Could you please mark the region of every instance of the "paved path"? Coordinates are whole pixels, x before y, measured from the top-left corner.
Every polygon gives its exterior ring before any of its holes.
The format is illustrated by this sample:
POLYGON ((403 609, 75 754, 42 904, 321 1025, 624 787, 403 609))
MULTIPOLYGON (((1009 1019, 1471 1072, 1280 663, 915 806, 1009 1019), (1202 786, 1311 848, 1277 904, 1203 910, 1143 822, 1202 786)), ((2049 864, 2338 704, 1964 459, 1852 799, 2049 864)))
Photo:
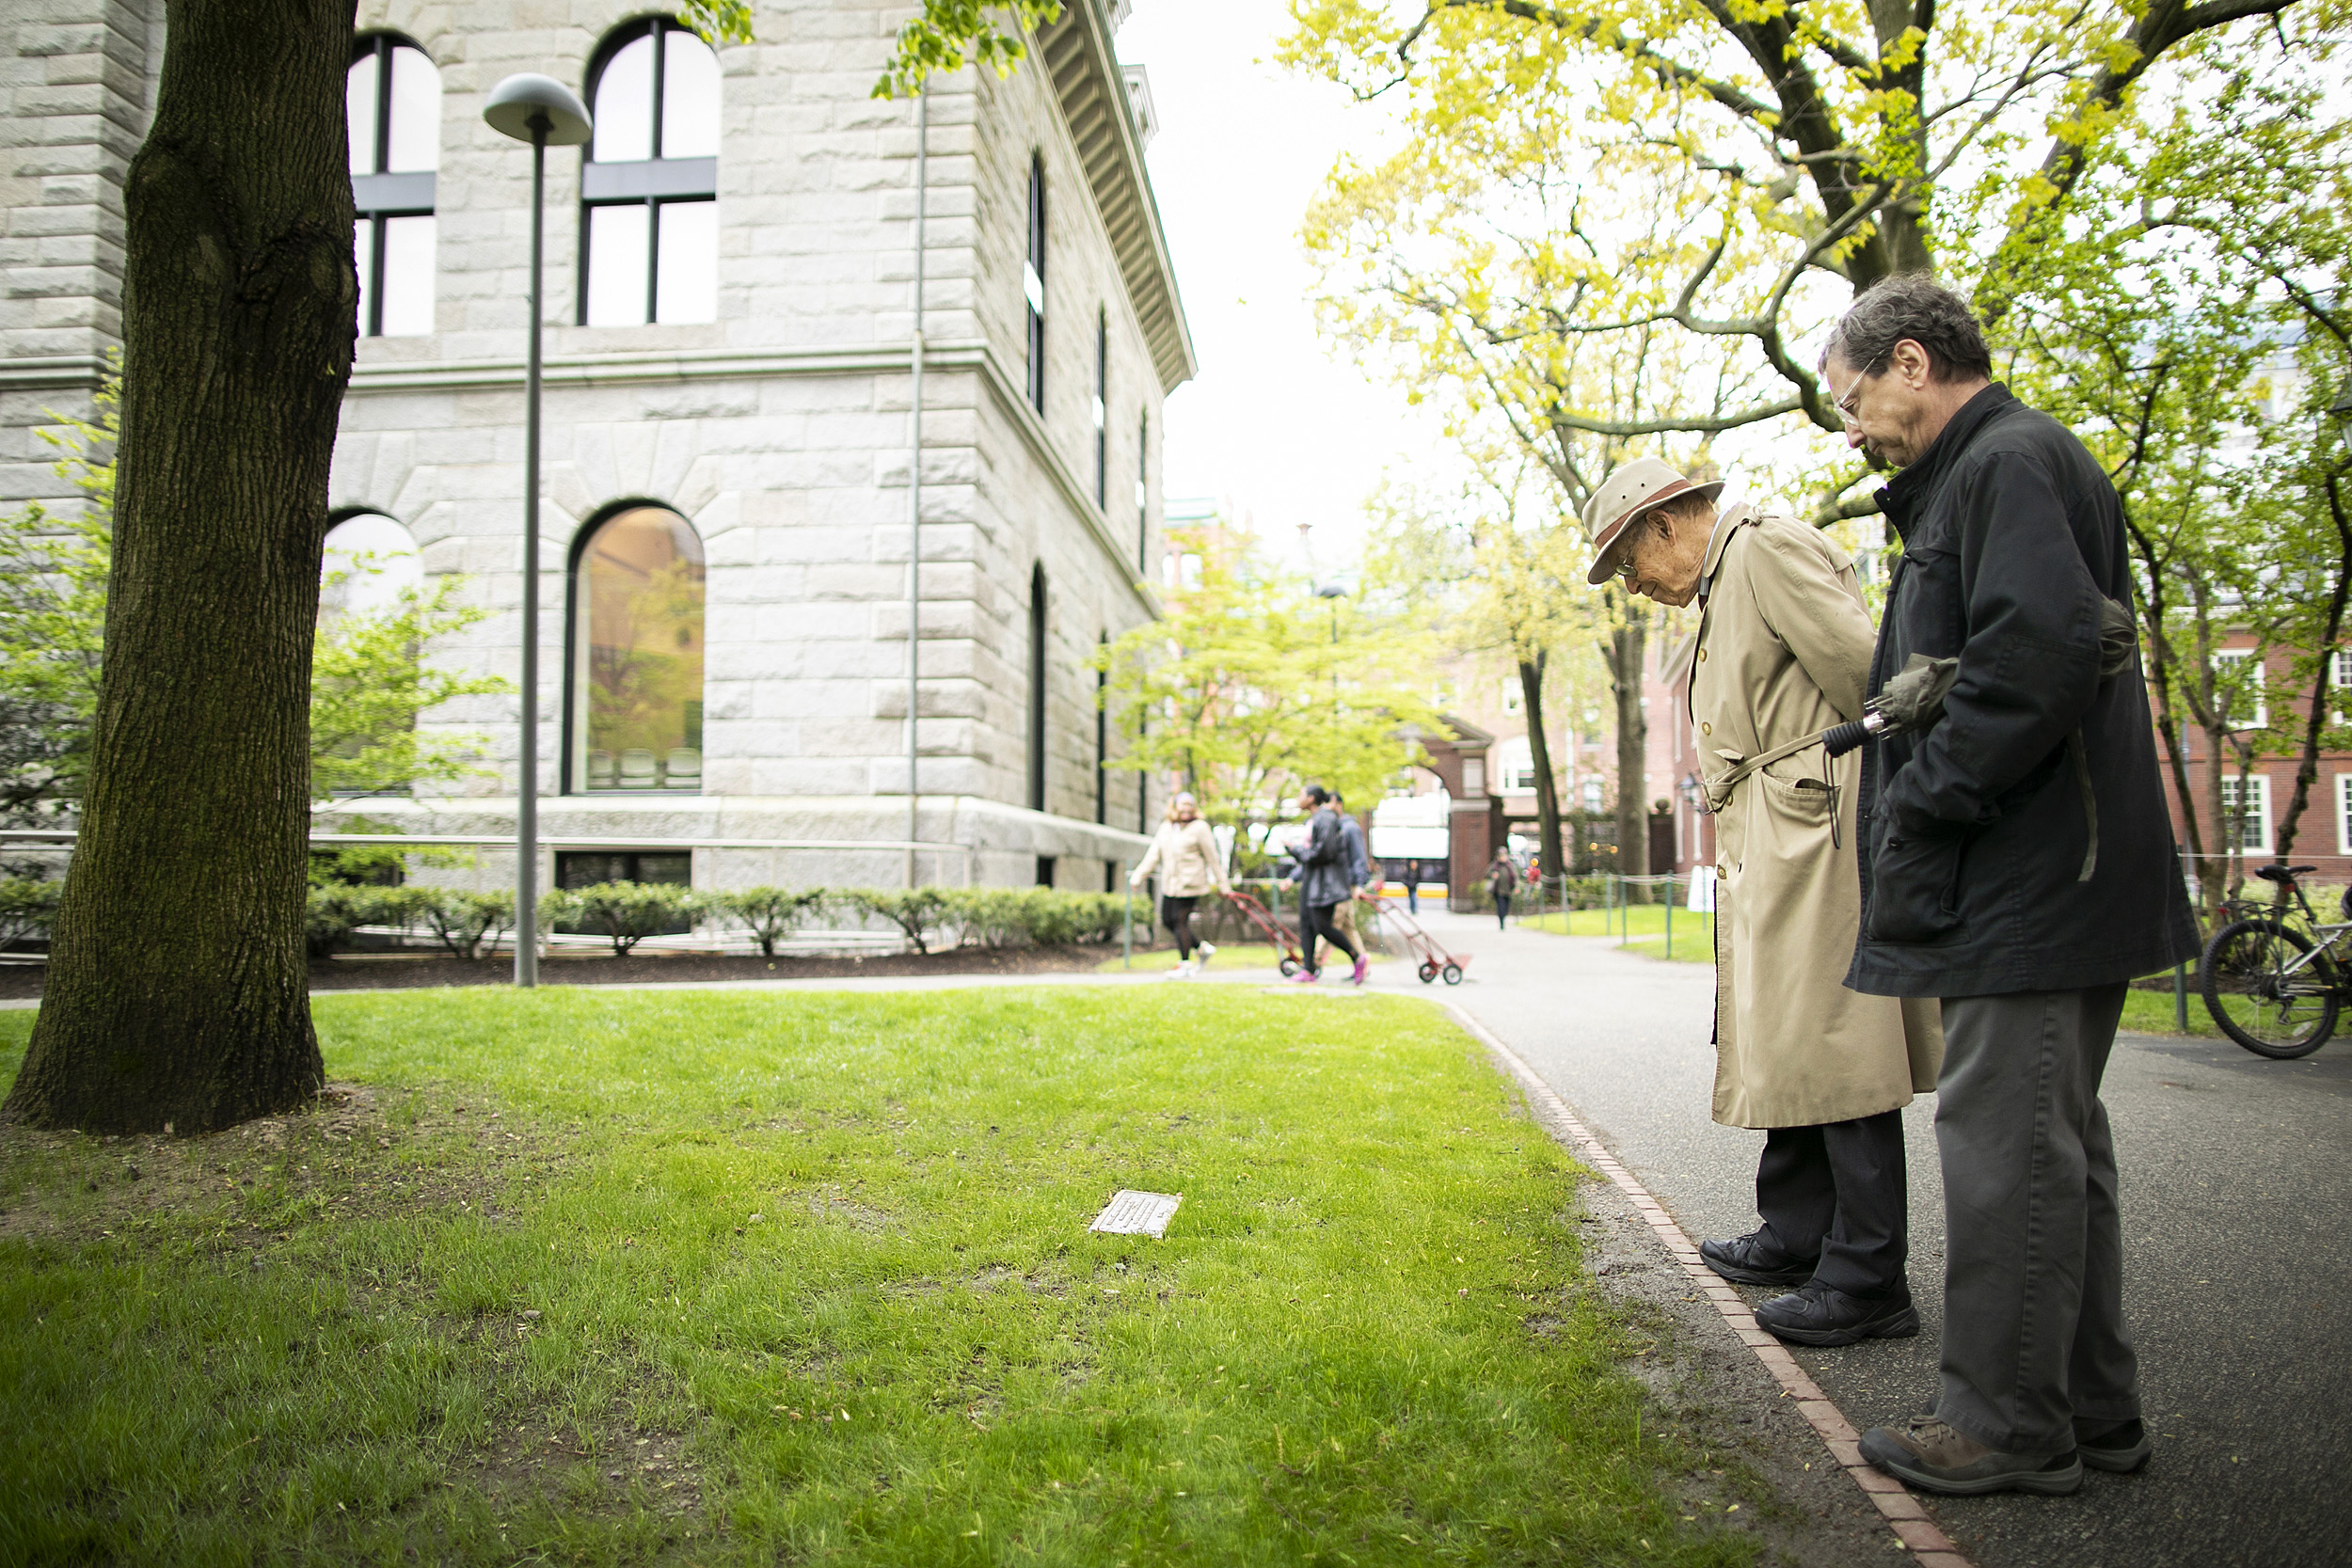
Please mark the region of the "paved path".
MULTIPOLYGON (((1981 1568, 2246 1564, 2272 1568, 2352 1562, 2352 1041, 2335 1041, 2300 1063, 2267 1063, 2223 1042, 2123 1037, 2105 1082, 2123 1184, 2128 1318, 2138 1344, 2159 1446, 2150 1468, 2135 1478, 2092 1474, 2074 1498, 1936 1499, 1931 1512, 1981 1568)), ((1438 913, 1425 921, 1445 942, 1474 953, 1465 983, 1446 993, 1525 1057, 1694 1237, 1727 1236, 1754 1227, 1753 1172, 1762 1134, 1714 1126, 1709 1119, 1711 969, 1622 955, 1605 939, 1568 939, 1438 913)), ((1908 1111, 1914 1283, 1924 1324, 1918 1339, 1799 1354, 1799 1359, 1860 1428, 1932 1405, 1941 1320, 1942 1198, 1928 1095, 1908 1111)), ((1421 990, 1403 966, 1378 966, 1379 989, 1421 990)))

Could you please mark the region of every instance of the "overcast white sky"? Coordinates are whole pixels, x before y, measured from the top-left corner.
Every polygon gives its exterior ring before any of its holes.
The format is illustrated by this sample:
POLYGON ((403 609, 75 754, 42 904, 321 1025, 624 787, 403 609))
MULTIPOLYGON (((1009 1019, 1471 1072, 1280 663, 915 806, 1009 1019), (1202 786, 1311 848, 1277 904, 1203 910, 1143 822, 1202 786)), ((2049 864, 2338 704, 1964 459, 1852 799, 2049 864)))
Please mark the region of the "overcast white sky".
POLYGON ((1291 555, 1300 522, 1312 524, 1318 565, 1327 572, 1347 563, 1363 533, 1362 502, 1386 467, 1403 467, 1433 442, 1432 425, 1391 387, 1369 385, 1355 367, 1332 359, 1317 337, 1296 231, 1306 208, 1343 145, 1364 151, 1382 137, 1378 111, 1356 105, 1336 88, 1281 71, 1271 61, 1289 17, 1280 0, 1138 0, 1116 40, 1122 59, 1146 66, 1161 128, 1146 154, 1200 365, 1200 375, 1170 397, 1165 417, 1167 497, 1222 496, 1249 515, 1266 546, 1291 555))

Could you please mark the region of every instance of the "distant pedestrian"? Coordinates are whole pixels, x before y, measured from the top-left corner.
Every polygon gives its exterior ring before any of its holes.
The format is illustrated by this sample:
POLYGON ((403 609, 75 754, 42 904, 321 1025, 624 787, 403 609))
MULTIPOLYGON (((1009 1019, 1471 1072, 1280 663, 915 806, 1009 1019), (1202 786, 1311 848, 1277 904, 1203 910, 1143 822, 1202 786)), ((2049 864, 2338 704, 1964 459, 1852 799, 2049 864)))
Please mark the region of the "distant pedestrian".
POLYGON ((1177 942, 1179 959, 1170 978, 1193 979, 1217 949, 1212 944, 1196 939, 1191 921, 1198 899, 1211 892, 1226 893, 1229 887, 1217 845, 1209 825, 1200 817, 1196 796, 1181 792, 1170 800, 1164 822, 1148 851, 1130 875, 1131 886, 1139 887, 1156 867, 1161 868, 1160 919, 1177 942))
POLYGON ((1304 786, 1296 804, 1310 815, 1308 836, 1295 852, 1299 870, 1300 934, 1307 965, 1294 978, 1295 983, 1312 984, 1319 980, 1318 939, 1348 954, 1355 963, 1351 982, 1361 987, 1367 975, 1368 962, 1355 941, 1337 927, 1334 911, 1351 896, 1351 855, 1339 812, 1332 806, 1330 795, 1320 784, 1304 786))
POLYGON ((1408 909, 1410 914, 1417 916, 1419 910, 1419 889, 1422 877, 1422 865, 1418 859, 1406 862, 1406 877, 1408 909))
POLYGON ((1506 849, 1498 849, 1493 862, 1487 869, 1486 879, 1497 916, 1499 928, 1505 929, 1518 879, 1518 873, 1506 849))
POLYGON ((2074 1492, 2085 1467, 2130 1472, 2150 1457, 2137 1355, 2122 1318, 2122 1254, 2114 1142, 2098 1092, 2132 978, 2162 971, 2199 951, 2166 808, 2132 614, 2133 575, 2122 508, 2100 459, 2062 425, 1991 380, 1992 356, 1967 303, 1924 277, 1892 277, 1860 295, 1832 333, 1820 369, 1851 446, 1899 472, 1875 499, 1901 543, 1868 677, 1873 693, 1916 659, 1955 658, 1957 672, 1938 722, 1868 745, 1857 794, 1861 928, 1846 983, 1859 993, 1939 1000, 1947 1041, 1935 1118, 1947 1214, 1941 1387, 1933 1413, 1865 1433, 1859 1450, 1877 1468, 1935 1493, 2074 1492))

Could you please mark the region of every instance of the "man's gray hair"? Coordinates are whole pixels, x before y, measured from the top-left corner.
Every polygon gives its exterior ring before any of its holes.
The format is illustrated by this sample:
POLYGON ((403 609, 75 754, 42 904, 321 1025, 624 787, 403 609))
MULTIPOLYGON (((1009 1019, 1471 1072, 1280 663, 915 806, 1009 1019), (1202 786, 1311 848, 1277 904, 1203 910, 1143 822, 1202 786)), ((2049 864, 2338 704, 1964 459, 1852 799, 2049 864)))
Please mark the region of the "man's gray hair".
POLYGON ((1883 278, 1860 294, 1834 327, 1820 359, 1824 371, 1833 356, 1862 375, 1877 375, 1885 368, 1897 344, 1906 340, 1918 343, 1930 358, 1932 379, 1939 382, 1991 376, 1992 359, 1980 327, 1966 301, 1926 276, 1905 275, 1883 278))

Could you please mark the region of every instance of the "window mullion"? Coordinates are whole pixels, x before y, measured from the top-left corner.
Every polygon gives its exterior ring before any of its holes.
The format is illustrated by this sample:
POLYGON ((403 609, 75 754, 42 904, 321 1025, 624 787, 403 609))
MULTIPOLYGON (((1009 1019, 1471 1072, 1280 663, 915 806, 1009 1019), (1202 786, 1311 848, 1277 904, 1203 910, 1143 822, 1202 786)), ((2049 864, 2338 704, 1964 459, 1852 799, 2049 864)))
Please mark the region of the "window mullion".
POLYGON ((664 104, 666 82, 666 37, 668 29, 658 20, 652 24, 653 51, 652 65, 652 120, 650 145, 651 156, 658 161, 666 155, 664 141, 664 104))
POLYGON ((377 83, 373 172, 381 173, 389 170, 389 150, 391 123, 392 74, 392 43, 388 36, 379 35, 373 41, 377 83))
POLYGON ((661 205, 659 201, 649 198, 646 204, 648 209, 645 322, 650 325, 656 322, 659 294, 660 230, 661 205))

